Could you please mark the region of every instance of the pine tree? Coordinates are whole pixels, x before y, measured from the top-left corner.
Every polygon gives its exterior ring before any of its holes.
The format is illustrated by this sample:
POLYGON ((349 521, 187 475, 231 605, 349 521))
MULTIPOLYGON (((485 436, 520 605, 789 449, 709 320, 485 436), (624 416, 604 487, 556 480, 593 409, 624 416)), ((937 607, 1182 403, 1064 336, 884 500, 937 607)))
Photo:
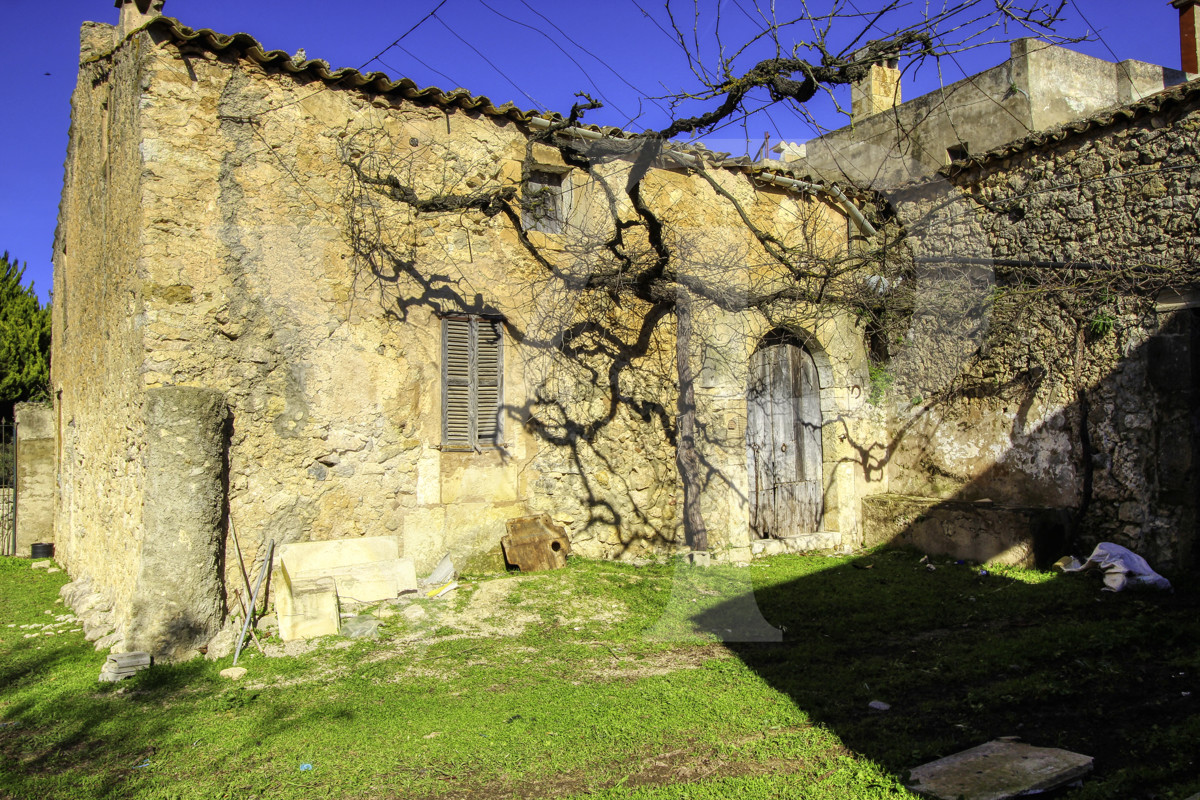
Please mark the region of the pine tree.
POLYGON ((11 418, 13 404, 18 402, 49 398, 49 367, 51 332, 50 308, 42 308, 32 284, 27 287, 22 285, 25 266, 20 264, 5 251, 0 260, 0 392, 0 417, 11 418))

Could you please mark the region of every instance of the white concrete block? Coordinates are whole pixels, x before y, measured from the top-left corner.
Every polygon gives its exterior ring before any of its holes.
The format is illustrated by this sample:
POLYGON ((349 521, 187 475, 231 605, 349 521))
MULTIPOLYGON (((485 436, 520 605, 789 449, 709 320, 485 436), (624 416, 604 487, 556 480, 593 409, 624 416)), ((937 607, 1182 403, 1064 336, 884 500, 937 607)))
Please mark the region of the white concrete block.
POLYGON ((273 580, 277 581, 276 609, 279 625, 279 634, 282 641, 336 634, 340 633, 340 607, 336 584, 332 578, 322 577, 311 579, 294 580, 289 577, 287 570, 283 568, 277 571, 273 580))
POLYGON ((400 558, 401 544, 398 535, 287 544, 279 547, 279 561, 292 581, 304 581, 327 577, 334 580, 339 600, 366 604, 393 598, 406 591, 415 591, 417 587, 415 565, 410 559, 400 558))
POLYGON ((394 536, 381 536, 313 542, 305 542, 285 544, 278 548, 278 559, 288 565, 289 574, 296 579, 323 573, 324 568, 396 559, 400 557, 400 540, 394 536))

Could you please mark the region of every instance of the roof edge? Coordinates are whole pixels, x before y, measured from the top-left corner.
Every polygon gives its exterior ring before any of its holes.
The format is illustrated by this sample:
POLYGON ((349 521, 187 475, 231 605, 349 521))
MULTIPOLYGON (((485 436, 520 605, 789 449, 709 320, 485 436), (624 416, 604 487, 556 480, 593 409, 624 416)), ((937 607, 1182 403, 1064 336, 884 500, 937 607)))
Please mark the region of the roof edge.
MULTIPOLYGON (((498 106, 487 96, 475 96, 462 87, 447 91, 435 86, 422 88, 408 77, 394 80, 385 73, 376 71, 364 73, 354 68, 331 69, 329 63, 320 59, 298 59, 283 50, 266 50, 254 36, 244 33, 222 34, 210 29, 192 29, 171 16, 159 15, 130 33, 111 50, 88 60, 96 60, 111 55, 127 40, 140 31, 153 31, 180 45, 193 45, 215 53, 234 52, 260 66, 276 68, 293 75, 306 75, 338 88, 366 91, 382 95, 397 95, 409 101, 449 108, 458 108, 532 127, 534 118, 557 124, 568 123, 568 118, 557 112, 539 112, 520 109, 510 101, 498 106)), ((799 175, 785 165, 769 166, 745 156, 732 158, 703 148, 674 145, 671 150, 715 167, 744 174, 766 186, 787 189, 787 183, 807 184, 801 191, 829 193, 841 205, 848 208, 851 197, 861 200, 864 192, 851 184, 839 189, 838 184, 799 175)), ((577 121, 570 126, 575 130, 588 132, 594 137, 630 140, 640 135, 616 127, 587 124, 577 121)))

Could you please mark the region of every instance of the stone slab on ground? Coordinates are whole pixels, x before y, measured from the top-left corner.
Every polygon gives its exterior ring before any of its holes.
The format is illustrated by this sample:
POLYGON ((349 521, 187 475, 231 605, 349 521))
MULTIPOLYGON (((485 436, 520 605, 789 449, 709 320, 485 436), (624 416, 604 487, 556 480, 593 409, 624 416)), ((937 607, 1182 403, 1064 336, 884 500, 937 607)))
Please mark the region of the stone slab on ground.
POLYGON ((110 666, 115 669, 142 668, 150 665, 152 661, 150 654, 143 651, 134 651, 136 652, 118 653, 114 653, 109 655, 106 660, 106 666, 110 666))
POLYGON ((1037 747, 1019 742, 996 740, 923 765, 911 771, 909 788, 918 793, 943 800, 998 800, 1052 790, 1078 780, 1091 771, 1093 764, 1091 757, 1061 749, 1037 747))
POLYGON ((247 672, 246 668, 240 667, 230 667, 220 671, 219 675, 222 677, 233 680, 238 680, 244 676, 247 672))
POLYGON ((109 654, 98 678, 99 682, 116 682, 132 676, 138 672, 149 667, 152 662, 151 654, 143 651, 109 654))
POLYGON ((285 568, 278 571, 279 580, 277 584, 276 607, 280 637, 283 641, 339 634, 340 630, 340 608, 338 592, 333 578, 325 577, 301 580, 293 580, 285 568))
POLYGON ((842 545, 841 534, 837 532, 819 531, 811 533, 785 537, 756 540, 751 542, 751 550, 753 555, 761 555, 768 556, 788 553, 795 554, 832 550, 839 550, 842 545))
POLYGON ((278 554, 278 563, 294 582, 325 577, 334 579, 339 597, 343 600, 366 604, 394 598, 404 592, 417 590, 415 563, 400 556, 401 548, 399 536, 381 536, 314 542, 291 543, 280 546, 278 554))

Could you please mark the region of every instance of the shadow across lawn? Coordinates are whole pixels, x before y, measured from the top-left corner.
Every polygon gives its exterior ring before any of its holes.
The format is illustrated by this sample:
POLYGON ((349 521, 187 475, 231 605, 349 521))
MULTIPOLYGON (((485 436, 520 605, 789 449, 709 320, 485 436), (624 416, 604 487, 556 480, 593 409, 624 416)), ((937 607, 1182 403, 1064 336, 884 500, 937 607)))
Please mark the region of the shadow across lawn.
POLYGON ((179 773, 203 767, 212 783, 212 796, 226 796, 222 787, 233 786, 249 795, 262 788, 261 777, 239 781, 237 775, 244 770, 246 754, 294 729, 343 724, 355 713, 344 706, 301 707, 248 686, 234 686, 216 676, 216 666, 204 660, 152 667, 119 684, 96 684, 100 660, 72 642, 41 652, 12 652, 0 671, 0 684, 15 690, 7 695, 22 698, 2 704, 7 723, 0 730, 0 800, 31 798, 103 798, 178 796, 171 788, 179 773), (40 690, 27 684, 49 677, 54 683, 40 690))
POLYGON ((747 597, 733 598, 691 618, 697 628, 718 636, 757 675, 839 736, 846 746, 904 779, 912 767, 1002 736, 1018 736, 1029 744, 1065 748, 1095 757, 1095 773, 1073 797, 1185 797, 1200 789, 1200 679, 1200 599, 1189 576, 1177 576, 1174 595, 1102 594, 1099 581, 1085 576, 1056 576, 1016 571, 982 573, 980 567, 942 559, 931 562, 908 550, 881 550, 864 557, 828 560, 830 566, 789 578, 775 564, 754 572, 757 604, 767 622, 782 631, 782 642, 730 641, 729 630, 747 606, 747 597), (872 710, 871 701, 888 703, 887 711, 872 710))

